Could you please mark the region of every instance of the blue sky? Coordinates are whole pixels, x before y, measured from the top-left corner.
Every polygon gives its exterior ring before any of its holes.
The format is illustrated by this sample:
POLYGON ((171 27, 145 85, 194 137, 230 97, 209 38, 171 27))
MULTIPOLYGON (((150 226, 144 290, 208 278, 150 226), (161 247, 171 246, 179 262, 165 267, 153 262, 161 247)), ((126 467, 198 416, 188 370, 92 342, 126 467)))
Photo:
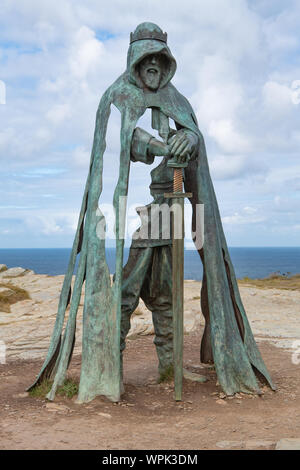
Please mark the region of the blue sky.
MULTIPOLYGON (((148 1, 94 0, 78 1, 63 0, 59 2, 30 0, 24 1, 2 0, 0 20, 0 79, 6 86, 6 104, 0 104, 0 247, 71 247, 85 183, 93 137, 95 114, 102 93, 125 69, 129 35, 141 21, 153 21, 168 32, 168 42, 178 66, 173 83, 190 101, 195 111, 206 142, 210 167, 229 246, 300 246, 300 92, 300 2, 296 0, 236 0, 230 3, 226 0, 148 1)), ((110 202, 118 162, 119 136, 119 113, 113 110, 109 127, 109 144, 106 151, 103 202, 110 202)), ((148 189, 151 168, 133 163, 130 177, 129 208, 150 202, 148 189)))

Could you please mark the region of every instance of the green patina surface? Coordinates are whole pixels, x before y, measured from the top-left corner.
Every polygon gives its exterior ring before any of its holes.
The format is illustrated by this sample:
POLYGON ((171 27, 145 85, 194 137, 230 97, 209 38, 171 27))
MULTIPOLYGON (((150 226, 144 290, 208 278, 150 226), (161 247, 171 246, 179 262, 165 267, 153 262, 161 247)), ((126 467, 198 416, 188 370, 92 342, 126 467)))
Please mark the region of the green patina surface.
POLYGON ((91 161, 76 233, 68 268, 62 288, 56 321, 47 356, 39 374, 31 389, 46 380, 54 380, 47 397, 53 400, 58 389, 65 381, 75 341, 76 319, 82 288, 85 281, 85 295, 83 321, 82 363, 78 397, 78 402, 88 402, 98 395, 104 395, 114 401, 119 401, 122 390, 122 379, 120 355, 120 336, 122 293, 123 239, 118 236, 124 232, 125 208, 119 213, 119 197, 127 195, 130 165, 132 139, 138 121, 148 108, 156 110, 161 124, 161 133, 165 139, 166 118, 174 120, 178 132, 182 129, 191 136, 195 136, 197 142, 193 156, 185 170, 185 192, 193 193, 190 199, 193 209, 193 230, 195 231, 197 204, 204 204, 204 246, 197 249, 203 263, 204 275, 201 294, 201 309, 206 321, 204 334, 201 345, 201 361, 214 363, 219 382, 226 394, 230 395, 237 392, 259 393, 259 385, 255 372, 259 372, 274 389, 272 382, 253 337, 241 299, 223 231, 218 207, 209 171, 204 141, 194 113, 189 103, 170 82, 176 70, 176 63, 166 43, 161 39, 154 38, 160 28, 150 23, 146 23, 136 29, 142 34, 149 33, 147 39, 136 38, 129 47, 127 69, 103 95, 97 113, 91 161), (105 220, 98 207, 102 189, 103 156, 105 151, 107 126, 112 103, 120 110, 121 118, 119 176, 113 200, 116 211, 116 263, 114 280, 112 284, 105 256, 105 241, 99 237, 99 227, 105 220), (137 66, 145 57, 156 54, 163 55, 167 65, 167 73, 163 73, 158 90, 146 89, 137 72, 137 66), (72 294, 71 285, 77 253, 80 257, 72 294), (66 309, 70 302, 70 309, 66 326, 63 332, 66 309))

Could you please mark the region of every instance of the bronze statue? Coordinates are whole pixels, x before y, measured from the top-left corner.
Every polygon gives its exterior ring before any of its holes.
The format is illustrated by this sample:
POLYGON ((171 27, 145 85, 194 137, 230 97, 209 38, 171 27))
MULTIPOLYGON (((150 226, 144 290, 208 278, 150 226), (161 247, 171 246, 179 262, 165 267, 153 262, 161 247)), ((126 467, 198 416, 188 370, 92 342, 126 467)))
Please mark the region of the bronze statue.
MULTIPOLYGON (((124 210, 119 214, 120 198, 127 195, 130 161, 141 161, 150 165, 156 156, 163 156, 163 160, 151 173, 150 191, 155 204, 172 204, 164 195, 172 190, 173 170, 168 164, 170 160, 184 167, 184 186, 193 208, 193 233, 196 229, 196 209, 198 204, 204 204, 204 247, 195 246, 203 262, 203 279, 201 291, 201 307, 206 323, 200 349, 201 362, 214 363, 220 385, 227 396, 237 392, 260 393, 257 377, 266 381, 274 389, 272 382, 253 337, 241 299, 223 231, 217 203, 209 171, 204 141, 191 106, 185 97, 178 92, 171 82, 176 70, 176 62, 167 44, 167 35, 154 23, 141 23, 131 35, 128 54, 127 69, 102 96, 97 113, 95 132, 90 167, 69 265, 62 289, 56 321, 47 358, 33 387, 44 379, 52 377, 54 381, 48 398, 53 400, 58 385, 64 381, 74 346, 77 313, 82 287, 85 280, 85 295, 83 323, 82 365, 78 401, 89 401, 98 395, 105 395, 113 401, 119 400, 122 390, 122 368, 120 350, 125 348, 125 338, 130 326, 130 317, 141 297, 152 312, 155 331, 155 340, 159 361, 159 370, 162 374, 172 366, 173 357, 171 253, 172 237, 161 237, 162 226, 155 237, 144 236, 145 227, 141 227, 133 238, 128 261, 123 271, 123 248, 124 210), (103 155, 105 150, 105 138, 111 103, 121 112, 121 147, 119 177, 114 194, 114 204, 116 211, 116 268, 112 286, 105 258, 105 240, 97 235, 97 224, 103 221, 103 215, 98 207, 102 186, 103 155), (152 127, 158 130, 162 140, 156 139, 136 125, 148 107, 152 109, 152 127), (72 295, 70 289, 77 253, 80 257, 72 295), (65 311, 70 302, 70 312, 65 330, 62 334, 65 311), (170 129, 169 119, 174 121, 176 128, 170 129)), ((146 231, 151 231, 151 226, 147 224, 146 231)))

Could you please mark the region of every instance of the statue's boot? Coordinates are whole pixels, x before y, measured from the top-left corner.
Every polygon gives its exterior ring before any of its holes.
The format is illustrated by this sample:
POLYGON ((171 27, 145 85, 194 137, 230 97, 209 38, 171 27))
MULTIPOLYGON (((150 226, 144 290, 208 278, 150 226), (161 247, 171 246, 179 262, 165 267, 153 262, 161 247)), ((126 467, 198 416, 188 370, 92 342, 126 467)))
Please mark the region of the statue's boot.
POLYGON ((157 354, 159 362, 158 370, 160 375, 160 381, 166 380, 173 376, 173 316, 172 311, 161 311, 156 310, 152 312, 155 336, 154 343, 156 347, 157 354))
POLYGON ((123 380, 123 355, 121 351, 120 356, 120 376, 121 388, 120 392, 121 396, 125 393, 125 390, 123 380))
POLYGON ((126 347, 126 337, 130 329, 130 317, 133 309, 129 310, 130 309, 124 309, 122 312, 121 322, 120 341, 120 369, 121 391, 121 396, 125 392, 123 380, 123 353, 126 347))

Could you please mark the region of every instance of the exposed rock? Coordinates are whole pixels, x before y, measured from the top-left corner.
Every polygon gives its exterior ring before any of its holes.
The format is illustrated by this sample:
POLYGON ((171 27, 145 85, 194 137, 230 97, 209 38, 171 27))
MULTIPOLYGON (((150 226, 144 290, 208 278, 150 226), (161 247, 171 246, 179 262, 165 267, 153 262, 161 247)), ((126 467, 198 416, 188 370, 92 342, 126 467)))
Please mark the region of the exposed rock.
POLYGON ((26 398, 30 395, 29 394, 28 392, 23 392, 25 393, 21 393, 15 394, 14 393, 13 398, 26 398))
MULTIPOLYGON (((52 331, 55 321, 60 293, 64 277, 63 275, 55 276, 39 275, 22 268, 11 268, 0 273, 0 280, 7 282, 4 276, 13 273, 18 276, 9 278, 9 283, 25 290, 29 293, 30 299, 19 301, 10 306, 11 313, 0 312, 0 340, 5 341, 7 348, 7 360, 38 358, 44 358, 48 348, 52 331)), ((300 302, 300 292, 275 289, 262 290, 257 288, 241 286, 240 291, 247 314, 257 341, 266 341, 271 342, 277 346, 293 350, 293 343, 300 338, 299 306, 300 302), (251 295, 253 291, 257 292, 256 296, 251 295)), ((184 326, 185 333, 190 333, 203 327, 204 323, 200 308, 199 298, 201 283, 196 281, 185 281, 184 326)), ((141 335, 150 335, 154 334, 151 312, 146 307, 141 300, 132 318, 130 331, 128 335, 128 339, 134 339, 141 335)), ((82 323, 82 315, 84 296, 84 291, 81 297, 78 314, 75 349, 76 354, 81 353, 82 323)), ((192 364, 193 368, 211 368, 212 366, 192 364)))
POLYGON ((242 442, 240 441, 229 441, 223 440, 225 441, 220 441, 216 443, 216 447, 223 449, 229 449, 239 447, 237 448, 242 448, 242 442))
POLYGON ((201 318, 200 309, 199 307, 196 309, 186 309, 184 313, 184 333, 189 333, 196 330, 200 325, 201 323, 201 318))
POLYGON ((227 405, 226 401, 222 399, 218 399, 217 401, 216 399, 216 403, 220 405, 227 405))
POLYGON ((0 294, 1 296, 7 298, 5 297, 9 297, 14 294, 14 291, 13 290, 6 287, 0 287, 0 294))
POLYGON ((47 403, 46 405, 46 409, 49 411, 59 412, 63 412, 64 413, 72 411, 71 409, 66 406, 61 404, 51 403, 47 403))
POLYGON ((198 370, 202 369, 203 370, 205 368, 203 364, 197 364, 191 363, 190 366, 191 367, 198 370))
POLYGON ((4 264, 0 264, 0 273, 1 273, 7 270, 7 266, 4 264))
POLYGON ((7 269, 0 273, 3 278, 12 278, 22 276, 26 274, 33 274, 35 273, 31 270, 28 270, 21 267, 14 267, 16 268, 11 268, 7 269))
POLYGON ((300 438, 286 438, 279 440, 276 445, 275 450, 300 450, 300 438))
POLYGON ((107 419, 111 419, 112 417, 112 415, 107 413, 101 412, 96 413, 100 416, 101 416, 107 419))
POLYGON ((246 450, 263 449, 271 449, 273 448, 275 443, 273 441, 265 440, 248 440, 246 441, 220 441, 216 443, 216 447, 223 449, 242 449, 246 450))
POLYGON ((183 369, 183 375, 185 379, 196 382, 200 382, 203 383, 207 381, 207 379, 206 377, 189 371, 185 369, 183 369))
POLYGON ((249 440, 245 441, 245 448, 246 450, 259 449, 259 448, 264 449, 273 449, 275 444, 275 442, 268 440, 261 440, 257 439, 259 440, 249 440))
POLYGON ((152 320, 152 313, 147 309, 142 301, 140 301, 139 305, 133 315, 131 322, 131 327, 127 337, 128 339, 132 340, 137 338, 137 336, 142 335, 142 336, 154 334, 154 330, 152 320))

